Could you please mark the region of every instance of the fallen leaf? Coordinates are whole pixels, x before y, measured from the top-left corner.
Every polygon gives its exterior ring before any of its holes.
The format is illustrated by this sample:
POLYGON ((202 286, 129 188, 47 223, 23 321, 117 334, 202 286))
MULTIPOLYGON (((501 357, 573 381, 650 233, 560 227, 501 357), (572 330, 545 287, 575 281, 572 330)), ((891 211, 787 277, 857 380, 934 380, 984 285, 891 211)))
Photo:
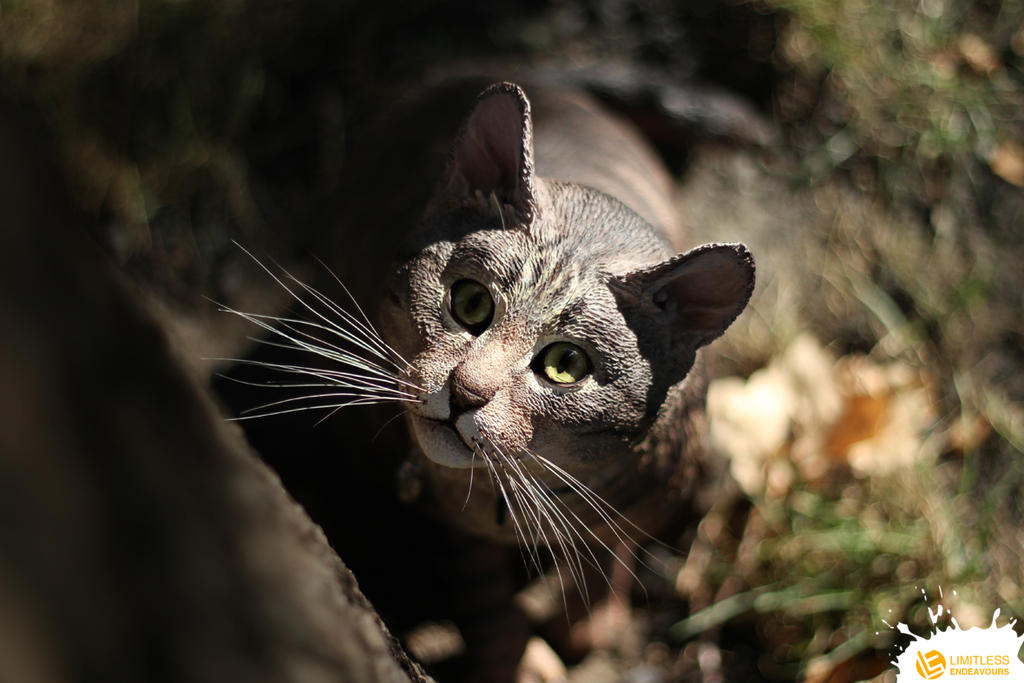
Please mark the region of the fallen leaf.
POLYGON ((968 33, 961 36, 958 42, 958 48, 968 65, 977 72, 986 75, 990 75, 999 70, 1002 64, 995 50, 983 39, 977 35, 968 33))
POLYGON ((1017 186, 1024 187, 1024 147, 1015 142, 1007 141, 997 146, 990 155, 988 161, 991 171, 1008 182, 1017 186))
POLYGON ((880 396, 856 395, 847 398, 843 414, 831 431, 826 441, 826 450, 832 460, 845 460, 850 449, 854 444, 875 437, 881 430, 888 418, 890 396, 886 395, 880 396))
POLYGON ((796 481, 819 482, 836 466, 849 467, 859 476, 881 475, 937 454, 939 445, 934 439, 926 445, 925 437, 936 418, 931 383, 921 370, 897 361, 881 364, 858 354, 835 360, 812 335, 797 337, 782 355, 744 381, 736 377, 714 380, 708 390, 711 448, 729 459, 731 473, 742 490, 753 498, 779 499, 787 495, 796 481))

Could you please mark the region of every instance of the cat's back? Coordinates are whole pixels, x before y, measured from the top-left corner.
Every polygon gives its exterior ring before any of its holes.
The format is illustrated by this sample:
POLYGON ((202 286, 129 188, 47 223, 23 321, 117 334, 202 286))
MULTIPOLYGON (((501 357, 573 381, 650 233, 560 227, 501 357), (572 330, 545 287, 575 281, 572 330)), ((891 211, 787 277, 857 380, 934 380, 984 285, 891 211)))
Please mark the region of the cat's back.
MULTIPOLYGON (((481 91, 496 80, 490 76, 441 81, 381 99, 380 105, 369 109, 362 124, 356 126, 344 170, 339 210, 342 228, 327 237, 340 240, 328 246, 328 252, 342 257, 338 265, 350 273, 390 260, 406 258, 407 254, 395 254, 396 247, 406 242, 444 176, 452 143, 466 114, 481 91)), ((678 249, 685 247, 675 212, 672 181, 658 157, 631 123, 611 112, 586 91, 526 80, 523 87, 531 103, 536 171, 539 177, 587 186, 616 198, 650 223, 678 249)))
POLYGON ((532 104, 534 121, 536 172, 541 177, 576 183, 599 190, 621 201, 664 234, 678 250, 683 248, 673 195, 673 184, 665 167, 637 129, 629 122, 613 113, 589 94, 579 90, 541 86, 526 90, 532 104))

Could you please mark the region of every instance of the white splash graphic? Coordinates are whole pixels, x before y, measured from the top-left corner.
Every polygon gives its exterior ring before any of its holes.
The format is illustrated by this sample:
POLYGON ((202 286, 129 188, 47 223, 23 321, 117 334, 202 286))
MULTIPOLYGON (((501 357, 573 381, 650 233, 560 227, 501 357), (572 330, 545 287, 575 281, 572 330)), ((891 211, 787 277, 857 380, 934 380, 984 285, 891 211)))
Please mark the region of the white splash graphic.
POLYGON ((898 669, 897 682, 904 683, 925 681, 986 683, 997 681, 1024 681, 1024 664, 1018 656, 1024 639, 1014 631, 1015 618, 1000 626, 996 624, 1001 611, 997 608, 987 629, 975 627, 964 629, 942 604, 937 604, 934 609, 927 608, 934 629, 931 634, 923 636, 913 633, 906 624, 886 625, 914 638, 911 644, 892 661, 898 669), (937 622, 944 615, 950 615, 950 625, 941 629, 937 622))

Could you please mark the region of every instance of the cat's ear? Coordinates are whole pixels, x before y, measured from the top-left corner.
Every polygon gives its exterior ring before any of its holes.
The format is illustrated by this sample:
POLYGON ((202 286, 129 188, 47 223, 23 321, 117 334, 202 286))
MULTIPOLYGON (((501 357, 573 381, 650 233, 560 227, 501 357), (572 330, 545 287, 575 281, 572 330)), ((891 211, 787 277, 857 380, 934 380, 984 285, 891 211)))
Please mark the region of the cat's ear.
POLYGON ((521 88, 513 83, 504 82, 492 85, 479 95, 474 107, 462 125, 453 148, 441 192, 442 202, 448 205, 473 203, 486 210, 493 209, 496 202, 504 214, 510 207, 516 223, 529 223, 536 213, 533 136, 529 101, 521 88))
POLYGON ((648 308, 652 305, 656 315, 667 325, 669 337, 693 350, 708 343, 721 335, 744 309, 753 291, 755 276, 754 259, 743 244, 707 244, 686 252, 655 266, 633 272, 621 278, 621 282, 645 301, 648 308))

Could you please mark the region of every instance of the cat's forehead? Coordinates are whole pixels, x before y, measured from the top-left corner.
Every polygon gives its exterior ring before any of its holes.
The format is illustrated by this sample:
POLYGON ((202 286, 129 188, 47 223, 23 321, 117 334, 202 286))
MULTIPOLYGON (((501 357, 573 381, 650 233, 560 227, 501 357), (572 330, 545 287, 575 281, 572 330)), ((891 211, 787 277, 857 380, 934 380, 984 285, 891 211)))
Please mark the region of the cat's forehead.
POLYGON ((523 279, 522 275, 525 271, 533 269, 533 263, 536 259, 536 246, 527 235, 519 231, 510 231, 499 227, 475 231, 464 236, 454 244, 449 255, 446 271, 455 276, 463 273, 467 275, 476 275, 501 289, 509 289, 515 286, 523 279))
POLYGON ((583 297, 604 279, 603 262, 599 259, 579 259, 579 249, 567 244, 538 240, 536 236, 524 231, 489 229, 468 234, 455 244, 448 260, 445 279, 469 276, 485 280, 507 298, 529 300, 539 306, 560 302, 564 304, 583 297))
POLYGON ((560 282, 574 287, 589 279, 599 279, 599 274, 619 275, 661 261, 672 253, 654 229, 622 205, 599 193, 590 191, 589 203, 555 202, 541 218, 527 228, 506 228, 498 223, 466 232, 455 238, 448 254, 449 263, 485 267, 501 285, 541 282, 552 286, 560 282), (623 231, 631 236, 623 240, 623 231))

